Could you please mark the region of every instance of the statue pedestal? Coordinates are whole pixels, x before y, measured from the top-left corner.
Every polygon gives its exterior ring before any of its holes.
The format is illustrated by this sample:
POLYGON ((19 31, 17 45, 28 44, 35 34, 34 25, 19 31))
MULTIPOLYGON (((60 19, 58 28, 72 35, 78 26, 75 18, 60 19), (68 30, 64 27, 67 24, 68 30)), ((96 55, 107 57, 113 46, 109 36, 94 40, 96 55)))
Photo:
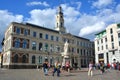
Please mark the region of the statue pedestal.
POLYGON ((70 62, 70 60, 69 56, 64 56, 63 58, 63 62, 62 62, 64 66, 66 63, 66 62, 70 62))

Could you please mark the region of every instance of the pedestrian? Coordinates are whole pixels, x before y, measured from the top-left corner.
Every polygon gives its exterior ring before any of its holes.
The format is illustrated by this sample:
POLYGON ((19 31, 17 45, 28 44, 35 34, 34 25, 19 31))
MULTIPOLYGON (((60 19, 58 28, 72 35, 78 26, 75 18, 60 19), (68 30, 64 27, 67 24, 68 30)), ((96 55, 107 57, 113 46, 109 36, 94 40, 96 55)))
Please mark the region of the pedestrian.
POLYGON ((105 71, 104 68, 104 63, 102 61, 100 64, 100 69, 102 75, 105 71))
POLYGON ((88 72, 88 76, 93 76, 93 62, 91 60, 89 63, 88 72))
POLYGON ((60 72, 61 64, 60 65, 59 61, 56 61, 54 65, 53 75, 53 77, 56 71, 57 73, 58 78, 60 76, 60 72))
POLYGON ((48 74, 48 61, 46 61, 43 63, 43 67, 44 75, 47 76, 48 74))
POLYGON ((70 62, 68 61, 66 61, 65 65, 66 71, 70 72, 70 62))

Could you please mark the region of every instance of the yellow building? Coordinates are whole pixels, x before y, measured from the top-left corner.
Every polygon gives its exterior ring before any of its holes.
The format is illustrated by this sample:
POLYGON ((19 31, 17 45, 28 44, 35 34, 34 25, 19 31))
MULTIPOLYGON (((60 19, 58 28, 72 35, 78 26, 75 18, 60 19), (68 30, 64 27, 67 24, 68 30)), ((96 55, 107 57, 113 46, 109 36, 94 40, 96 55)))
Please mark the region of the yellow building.
POLYGON ((41 66, 44 61, 47 60, 48 60, 51 65, 53 65, 55 61, 55 60, 59 60, 62 64, 63 56, 60 54, 63 52, 64 44, 67 41, 69 44, 70 62, 71 67, 74 67, 74 64, 77 63, 77 65, 79 68, 83 67, 87 67, 90 60, 94 60, 94 51, 93 42, 92 42, 88 39, 76 36, 66 32, 66 28, 64 26, 64 17, 61 6, 60 8, 59 6, 56 17, 56 23, 55 30, 46 28, 44 27, 28 23, 22 23, 12 22, 8 27, 5 33, 5 38, 3 42, 4 44, 2 50, 3 48, 2 54, 3 52, 3 67, 10 68, 36 68, 36 66, 41 66))

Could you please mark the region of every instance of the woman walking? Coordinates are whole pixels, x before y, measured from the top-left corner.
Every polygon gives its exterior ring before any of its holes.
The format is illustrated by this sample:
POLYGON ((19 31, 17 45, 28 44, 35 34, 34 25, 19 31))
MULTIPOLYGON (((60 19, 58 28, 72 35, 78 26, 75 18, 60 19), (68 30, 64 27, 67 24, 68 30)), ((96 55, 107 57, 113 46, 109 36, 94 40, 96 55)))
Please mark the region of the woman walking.
POLYGON ((88 76, 93 76, 93 64, 92 60, 89 64, 88 72, 88 76))

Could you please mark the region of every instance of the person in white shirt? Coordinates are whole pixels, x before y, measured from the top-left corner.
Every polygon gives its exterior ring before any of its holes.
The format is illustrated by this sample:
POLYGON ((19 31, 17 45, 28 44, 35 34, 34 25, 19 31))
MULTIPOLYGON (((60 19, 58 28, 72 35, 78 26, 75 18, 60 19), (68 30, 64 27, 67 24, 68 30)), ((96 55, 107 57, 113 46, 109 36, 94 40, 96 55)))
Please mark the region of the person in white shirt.
POLYGON ((92 60, 89 64, 88 71, 88 76, 93 76, 93 64, 92 60))

